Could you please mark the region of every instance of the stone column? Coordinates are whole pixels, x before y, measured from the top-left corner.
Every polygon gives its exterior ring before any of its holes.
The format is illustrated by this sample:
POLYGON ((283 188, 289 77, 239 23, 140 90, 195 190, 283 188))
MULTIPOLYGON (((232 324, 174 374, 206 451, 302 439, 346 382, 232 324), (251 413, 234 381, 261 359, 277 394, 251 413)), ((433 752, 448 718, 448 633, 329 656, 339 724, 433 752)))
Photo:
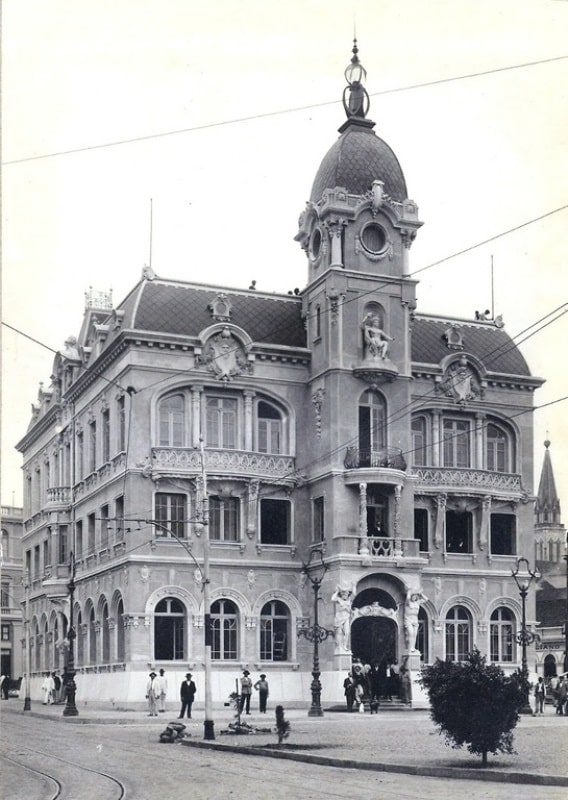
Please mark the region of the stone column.
POLYGON ((244 446, 245 450, 251 451, 253 448, 253 399, 256 392, 244 390, 244 446))
POLYGON ((369 555, 369 549, 367 535, 367 514, 366 510, 367 506, 367 483, 359 483, 359 531, 360 541, 359 554, 367 556, 369 555))
POLYGON ((476 426, 475 434, 476 452, 476 461, 474 465, 475 469, 484 469, 484 459, 483 455, 484 449, 484 441, 485 425, 484 427, 485 414, 481 412, 475 414, 476 426))
POLYGON ((436 410, 432 412, 432 464, 435 468, 440 465, 440 452, 443 445, 441 441, 440 422, 440 412, 436 410))
POLYGON ((198 446, 201 434, 201 394, 203 390, 203 386, 191 386, 191 393, 192 427, 192 444, 195 448, 198 446))

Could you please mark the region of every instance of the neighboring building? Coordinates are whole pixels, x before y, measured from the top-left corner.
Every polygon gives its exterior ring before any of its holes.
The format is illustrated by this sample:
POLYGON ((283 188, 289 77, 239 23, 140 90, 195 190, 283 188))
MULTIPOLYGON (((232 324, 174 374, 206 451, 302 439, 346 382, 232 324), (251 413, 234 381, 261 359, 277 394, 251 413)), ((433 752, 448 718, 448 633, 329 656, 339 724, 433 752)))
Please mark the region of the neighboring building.
POLYGON ((24 669, 23 656, 25 651, 23 647, 24 632, 22 606, 24 598, 24 587, 22 577, 22 551, 23 517, 21 508, 10 506, 2 506, 0 510, 1 538, 0 561, 1 595, 0 611, 1 617, 1 674, 8 675, 14 682, 22 677, 24 669))
MULTIPOLYGON (((70 552, 74 551, 77 697, 142 699, 148 667, 163 667, 172 678, 193 671, 202 690, 204 619, 202 576, 204 545, 209 542, 214 701, 226 699, 242 669, 267 673, 273 699, 310 700, 312 645, 297 633, 314 623, 314 594, 302 568, 314 551, 321 551, 328 569, 320 589, 319 624, 336 631, 319 646, 324 701, 343 699, 342 683, 354 655, 383 669, 394 658, 413 669, 438 657, 459 661, 474 645, 508 670, 521 663, 515 639, 521 620, 520 597, 511 575, 517 556, 533 552, 533 391, 541 385, 498 319, 457 319, 417 313, 408 252, 421 224, 416 203, 409 199, 402 170, 391 148, 373 133, 356 49, 348 70, 347 119, 319 168, 296 237, 308 259, 308 284, 299 294, 273 294, 157 278, 150 270, 114 310, 108 297, 89 297, 81 331, 55 358, 51 389, 41 389, 29 428, 18 446, 25 460, 25 562, 32 576, 32 665, 35 672, 64 666, 69 619, 68 588, 70 552)), ((529 626, 536 624, 533 592, 526 608, 529 626)), ((414 704, 424 702, 415 686, 414 704)))
POLYGON ((567 670, 565 653, 566 647, 566 639, 565 626, 568 622, 568 610, 567 593, 568 583, 566 555, 567 551, 566 529, 561 520, 561 509, 555 482, 550 452, 550 440, 544 441, 545 451, 535 510, 535 559, 537 568, 541 575, 536 596, 536 615, 540 626, 538 630, 539 638, 537 642, 537 671, 545 677, 551 677, 567 670))

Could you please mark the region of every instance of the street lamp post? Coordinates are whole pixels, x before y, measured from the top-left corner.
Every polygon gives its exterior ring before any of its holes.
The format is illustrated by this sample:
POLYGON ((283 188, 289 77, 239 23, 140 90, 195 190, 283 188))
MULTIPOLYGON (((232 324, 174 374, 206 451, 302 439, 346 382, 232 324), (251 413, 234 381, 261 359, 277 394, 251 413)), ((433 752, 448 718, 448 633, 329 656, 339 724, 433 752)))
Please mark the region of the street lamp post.
POLYGON ((74 603, 75 581, 75 560, 73 551, 70 555, 70 579, 68 584, 68 588, 70 601, 69 624, 67 635, 69 644, 68 653, 64 678, 64 683, 66 698, 66 704, 63 710, 63 716, 79 716, 75 700, 76 691, 75 676, 74 641, 76 637, 76 633, 74 627, 74 603))
POLYGON ((303 565, 302 571, 308 578, 314 591, 314 624, 310 627, 299 629, 298 635, 303 636, 309 641, 313 643, 313 661, 311 690, 312 700, 307 716, 321 717, 324 713, 321 704, 321 696, 322 686, 320 681, 319 652, 319 644, 327 639, 330 635, 334 636, 334 632, 319 625, 318 604, 318 597, 320 588, 328 568, 323 559, 323 552, 319 549, 313 549, 310 554, 309 563, 303 565))
POLYGON ((25 603, 24 608, 25 618, 24 622, 25 628, 25 688, 24 711, 31 711, 30 678, 30 670, 31 666, 30 651, 30 632, 29 627, 30 623, 29 604, 29 572, 26 568, 24 581, 25 603))
POLYGON ((521 672, 527 684, 525 703, 521 711, 522 714, 532 714, 532 709, 530 705, 528 693, 528 672, 526 651, 528 645, 532 644, 535 640, 535 634, 527 630, 526 623, 526 600, 529 589, 534 579, 538 577, 537 572, 530 570, 528 559, 524 558, 518 558, 516 562, 516 567, 512 571, 512 575, 518 588, 521 598, 521 606, 522 612, 521 625, 521 629, 516 638, 517 643, 521 645, 522 651, 521 672))

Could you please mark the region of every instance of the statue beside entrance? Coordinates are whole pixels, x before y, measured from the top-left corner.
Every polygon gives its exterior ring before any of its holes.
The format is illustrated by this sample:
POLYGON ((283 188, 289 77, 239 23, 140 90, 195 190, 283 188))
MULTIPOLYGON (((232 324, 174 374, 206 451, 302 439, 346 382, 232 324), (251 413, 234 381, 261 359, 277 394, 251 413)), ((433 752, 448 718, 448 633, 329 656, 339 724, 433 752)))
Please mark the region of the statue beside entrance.
POLYGON ((352 610, 352 604, 355 593, 355 586, 344 588, 338 585, 331 598, 332 602, 336 603, 334 622, 334 632, 335 636, 336 652, 350 652, 350 637, 352 610))
POLYGON ((409 651, 415 651, 418 631, 418 617, 420 605, 427 601, 427 597, 423 594, 421 587, 417 592, 415 589, 408 589, 405 600, 403 623, 406 649, 409 651))

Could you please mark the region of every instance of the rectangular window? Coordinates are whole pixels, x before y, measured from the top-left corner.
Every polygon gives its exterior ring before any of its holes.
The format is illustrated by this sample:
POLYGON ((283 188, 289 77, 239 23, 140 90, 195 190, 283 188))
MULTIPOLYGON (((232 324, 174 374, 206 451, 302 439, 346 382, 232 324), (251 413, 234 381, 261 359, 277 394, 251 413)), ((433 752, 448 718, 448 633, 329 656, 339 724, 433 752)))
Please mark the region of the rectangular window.
POLYGON ((40 546, 39 544, 34 547, 34 559, 33 572, 35 578, 39 578, 40 574, 40 546))
POLYGON ((473 521, 471 512, 446 511, 446 553, 473 553, 473 538, 472 525, 473 521))
POLYGON ((89 423, 88 433, 89 431, 89 472, 91 473, 96 470, 97 462, 97 428, 96 421, 94 420, 89 423))
POLYGON ((116 498, 115 505, 115 538, 116 542, 124 540, 124 498, 125 497, 121 496, 116 498))
POLYGON ((76 452, 76 463, 77 475, 78 481, 82 479, 84 475, 84 435, 82 431, 77 433, 76 440, 77 451, 76 452))
POLYGON ((233 449, 237 447, 238 409, 238 404, 236 398, 224 398, 208 397, 206 403, 206 416, 207 446, 214 447, 233 449))
POLYGON ((516 516, 513 514, 491 514, 491 521, 490 535, 491 543, 491 553, 495 555, 515 555, 516 551, 516 516))
POLYGON ((43 541, 43 567, 44 571, 51 566, 51 551, 50 542, 51 532, 49 529, 49 538, 43 541))
POLYGON ((470 445, 470 423, 466 420, 443 419, 443 454, 444 466, 448 467, 463 468, 470 468, 471 464, 470 445))
POLYGON ((157 524, 155 534, 156 537, 166 537, 171 536, 179 538, 185 538, 186 502, 186 496, 181 494, 157 493, 155 496, 155 508, 156 512, 155 516, 157 524))
POLYGON ((490 623, 490 657, 492 662, 506 662, 511 663, 514 659, 514 645, 513 624, 509 622, 502 623, 490 623))
POLYGON ((6 612, 10 607, 10 584, 6 582, 1 584, 0 605, 2 611, 6 612))
POLYGON ((125 398, 124 396, 120 396, 117 401, 117 410, 118 424, 117 429, 118 437, 117 444, 119 453, 125 451, 126 447, 126 419, 125 398))
MULTIPOLYGON (((1 640, 4 641, 10 641, 11 637, 11 625, 9 624, 2 624, 1 629, 1 640)), ((4 604, 1 608, 5 608, 4 604)))
POLYGON ((276 618, 265 618, 261 620, 260 640, 261 648, 261 661, 287 661, 287 620, 276 618))
POLYGON ((101 507, 100 517, 101 515, 100 524, 100 549, 107 549, 109 545, 109 506, 105 504, 105 505, 101 507))
POLYGON ((110 458, 110 412, 108 408, 102 411, 101 419, 102 417, 102 462, 107 463, 110 458))
POLYGON ((79 559, 83 556, 83 520, 78 520, 75 524, 76 537, 75 544, 75 557, 79 559))
POLYGON ((229 541, 234 542, 239 541, 240 537, 239 524, 239 502, 238 498, 223 498, 212 496, 209 499, 209 531, 210 539, 216 541, 229 541))
POLYGON ((427 464, 426 455, 426 422, 423 416, 412 420, 411 426, 412 440, 412 462, 414 466, 424 466, 427 464))
POLYGON ((470 635, 470 629, 469 622, 455 622, 446 624, 446 659, 453 662, 465 661, 470 649, 469 643, 470 635))
POLYGON ((261 499, 260 504, 260 539, 261 543, 268 544, 285 545, 290 543, 290 504, 288 500, 266 499, 261 499))
POLYGON ((313 516, 313 533, 312 538, 314 542, 320 542, 325 540, 325 517, 324 510, 325 512, 324 497, 317 497, 312 500, 313 516))
POLYGON ((414 538, 420 541, 419 548, 421 552, 428 552, 429 548, 428 543, 428 513, 427 509, 414 509, 414 538))
POLYGON ((95 552, 96 544, 96 527, 95 514, 89 514, 87 518, 87 555, 91 555, 95 552))
POLYGON ((58 564, 67 564, 69 556, 68 539, 68 525, 60 525, 59 530, 59 543, 58 564))
POLYGON ((236 619, 211 618, 212 638, 211 658, 215 660, 233 660, 237 658, 237 624, 236 619))

